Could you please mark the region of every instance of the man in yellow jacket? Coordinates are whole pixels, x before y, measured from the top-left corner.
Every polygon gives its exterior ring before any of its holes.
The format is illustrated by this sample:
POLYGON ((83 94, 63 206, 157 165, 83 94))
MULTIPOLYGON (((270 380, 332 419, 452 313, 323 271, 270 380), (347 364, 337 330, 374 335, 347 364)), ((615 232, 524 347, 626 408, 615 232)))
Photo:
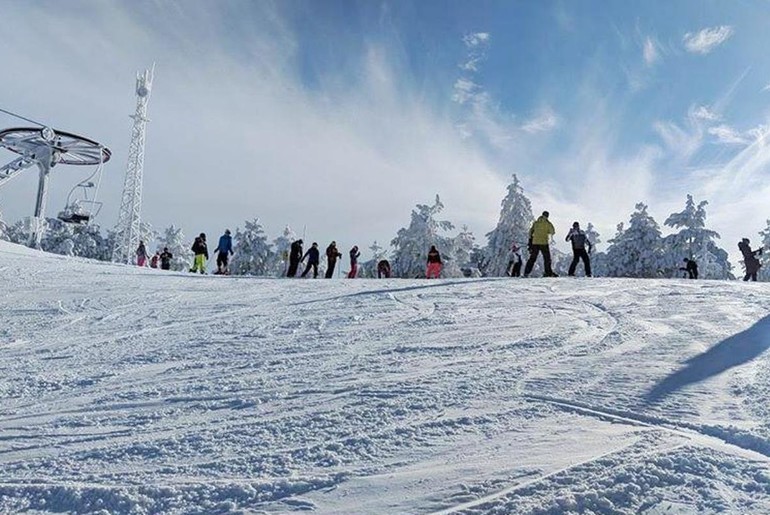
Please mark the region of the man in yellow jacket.
POLYGON ((543 253, 544 277, 557 277, 551 267, 551 258, 549 245, 550 237, 556 233, 553 225, 548 219, 549 215, 548 211, 544 211, 542 215, 533 223, 529 233, 530 238, 529 245, 529 249, 530 255, 525 267, 524 277, 528 277, 531 272, 539 254, 543 253))

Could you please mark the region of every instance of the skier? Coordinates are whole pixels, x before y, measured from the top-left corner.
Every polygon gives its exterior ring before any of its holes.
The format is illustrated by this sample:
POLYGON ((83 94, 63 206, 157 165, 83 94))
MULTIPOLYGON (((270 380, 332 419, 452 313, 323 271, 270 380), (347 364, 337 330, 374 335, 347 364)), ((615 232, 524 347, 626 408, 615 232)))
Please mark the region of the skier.
POLYGON ((334 242, 333 240, 326 250, 327 262, 327 269, 325 274, 325 278, 332 278, 336 264, 337 259, 342 257, 342 254, 338 251, 335 240, 334 242))
POLYGON ((506 269, 506 275, 513 277, 519 277, 521 274, 522 261, 522 257, 520 252, 520 248, 515 241, 511 247, 511 258, 506 269))
POLYGON ((358 258, 360 257, 360 253, 358 247, 354 245, 349 252, 350 259, 351 265, 351 269, 346 278, 356 278, 358 270, 357 263, 358 265, 358 258))
POLYGON ((189 272, 194 272, 199 271, 201 275, 206 273, 206 263, 209 258, 209 254, 208 253, 205 233, 201 233, 195 240, 192 246, 192 250, 195 256, 193 265, 189 272))
POLYGON ((377 264, 377 272, 378 278, 386 277, 384 278, 390 278, 391 274, 391 267, 389 261, 385 259, 381 259, 377 264))
POLYGON ((162 270, 170 270, 170 264, 172 257, 173 259, 173 254, 169 252, 168 248, 164 247, 163 251, 159 256, 161 264, 160 266, 162 270))
POLYGON ((156 252, 152 257, 150 261, 150 267, 154 269, 158 269, 158 263, 160 255, 160 251, 156 251, 156 252))
POLYGON ((289 259, 289 267, 287 273, 287 277, 295 277, 296 275, 299 264, 302 259, 303 255, 303 239, 299 239, 291 243, 289 259))
POLYGON ((427 257, 427 261, 426 278, 429 279, 434 278, 438 279, 442 268, 442 262, 441 257, 439 252, 433 244, 428 253, 427 257))
POLYGON ((313 278, 317 278, 318 274, 318 269, 320 253, 317 242, 313 242, 311 246, 302 258, 301 260, 303 263, 306 257, 308 259, 307 264, 305 269, 301 275, 301 277, 305 277, 311 268, 312 266, 313 272, 313 278))
POLYGON ((229 263, 229 256, 233 254, 231 233, 229 229, 226 229, 220 238, 217 247, 214 251, 217 255, 217 270, 214 274, 229 274, 228 261, 229 263))
POLYGON ((143 241, 139 241, 138 247, 136 251, 137 261, 137 266, 142 267, 146 265, 147 258, 148 256, 145 245, 143 241))
POLYGON ((757 281, 757 274, 761 265, 756 256, 762 254, 762 248, 752 251, 750 247, 750 240, 744 237, 738 246, 744 258, 744 265, 746 270, 746 274, 743 280, 746 281, 752 280, 753 281, 757 281))
POLYGON ((690 279, 698 279, 698 269, 697 262, 693 260, 688 258, 684 258, 683 261, 686 265, 684 267, 680 267, 679 270, 687 273, 690 279))
POLYGON ((528 244, 530 255, 525 267, 524 276, 525 278, 529 276, 536 261, 539 253, 543 253, 544 273, 544 277, 558 277, 551 268, 551 258, 549 244, 549 238, 556 233, 554 227, 548 219, 549 215, 549 211, 544 211, 540 217, 534 222, 529 232, 529 242, 528 244))
POLYGON ((585 277, 591 277, 590 255, 592 251, 592 246, 585 232, 580 229, 579 222, 575 221, 565 240, 571 242, 573 253, 573 258, 568 271, 568 276, 574 276, 579 259, 583 261, 585 273, 585 277))

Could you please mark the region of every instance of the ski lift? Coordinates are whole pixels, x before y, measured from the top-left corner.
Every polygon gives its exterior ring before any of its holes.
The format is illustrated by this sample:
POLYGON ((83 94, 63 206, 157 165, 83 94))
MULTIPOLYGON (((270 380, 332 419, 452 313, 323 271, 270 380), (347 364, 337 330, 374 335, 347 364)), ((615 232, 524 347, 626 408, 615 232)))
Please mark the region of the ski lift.
POLYGON ((87 178, 74 186, 69 192, 64 210, 58 214, 58 219, 66 223, 78 225, 87 225, 98 215, 101 210, 103 203, 97 200, 99 188, 101 182, 102 172, 104 161, 102 160, 94 172, 87 178), (95 183, 93 179, 98 176, 95 183), (76 199, 72 197, 77 193, 76 199))

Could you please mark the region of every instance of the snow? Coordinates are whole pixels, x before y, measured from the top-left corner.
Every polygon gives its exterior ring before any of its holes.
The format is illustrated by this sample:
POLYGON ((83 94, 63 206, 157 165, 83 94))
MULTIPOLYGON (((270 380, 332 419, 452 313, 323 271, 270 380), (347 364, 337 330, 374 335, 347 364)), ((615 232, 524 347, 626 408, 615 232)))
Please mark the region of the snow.
POLYGON ((770 356, 769 285, 736 281, 589 279, 299 280, 191 275, 55 256, 0 241, 0 357, 0 513, 281 513, 310 510, 319 513, 537 513, 761 513, 770 511, 770 356))

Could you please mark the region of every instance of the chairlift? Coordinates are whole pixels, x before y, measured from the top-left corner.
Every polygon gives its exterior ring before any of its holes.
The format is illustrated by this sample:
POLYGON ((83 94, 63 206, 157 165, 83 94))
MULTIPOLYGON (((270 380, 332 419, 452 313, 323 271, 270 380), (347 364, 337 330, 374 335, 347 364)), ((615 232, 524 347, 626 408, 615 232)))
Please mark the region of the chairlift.
POLYGON ((88 178, 74 186, 69 192, 64 210, 58 214, 58 219, 65 223, 77 225, 87 225, 98 215, 101 210, 103 203, 97 200, 98 191, 101 181, 103 162, 100 162, 98 167, 88 178), (92 180, 98 175, 96 183, 92 180), (73 200, 73 194, 77 196, 73 200))

